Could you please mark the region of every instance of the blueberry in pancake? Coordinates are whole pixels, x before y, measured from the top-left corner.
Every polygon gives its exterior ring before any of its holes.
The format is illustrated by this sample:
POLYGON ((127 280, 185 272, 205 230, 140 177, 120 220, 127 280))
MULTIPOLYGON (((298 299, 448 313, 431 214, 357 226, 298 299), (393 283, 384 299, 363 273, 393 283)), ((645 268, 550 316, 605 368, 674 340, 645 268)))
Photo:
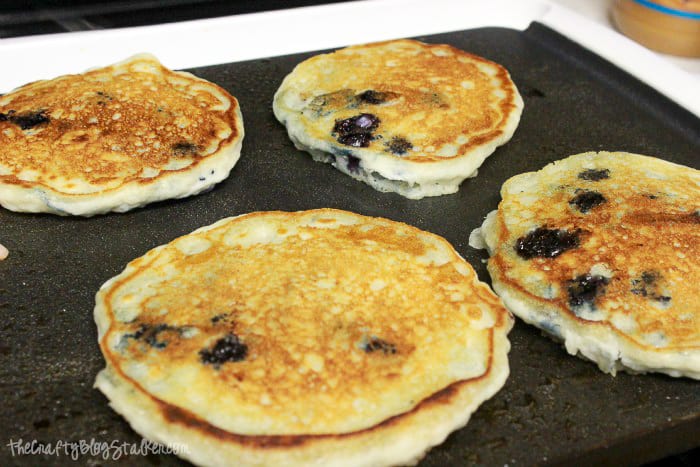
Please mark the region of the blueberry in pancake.
POLYGON ((575 155, 548 165, 539 171, 518 175, 506 181, 501 190, 502 201, 469 240, 474 246, 487 248, 490 255, 488 267, 495 290, 514 314, 564 343, 568 352, 595 361, 602 371, 614 374, 621 369, 632 372, 657 372, 700 379, 700 203, 700 171, 656 158, 621 152, 600 152, 575 155))
POLYGON ((383 192, 395 192, 412 199, 454 193, 465 178, 475 176, 477 169, 490 154, 511 138, 519 122, 523 102, 506 69, 499 64, 447 45, 431 45, 412 40, 396 40, 349 47, 332 53, 315 56, 299 64, 283 81, 274 98, 273 109, 278 120, 286 126, 290 138, 298 148, 309 152, 315 160, 329 163, 342 172, 383 192))
POLYGON ((479 405, 499 390, 508 376, 508 337, 513 319, 496 296, 444 239, 401 223, 329 209, 296 212, 258 212, 219 221, 155 249, 130 263, 123 272, 105 283, 96 296, 95 316, 106 367, 97 377, 96 385, 138 433, 155 441, 185 445, 184 457, 200 465, 320 465, 333 466, 394 465, 414 462, 466 422, 479 405))

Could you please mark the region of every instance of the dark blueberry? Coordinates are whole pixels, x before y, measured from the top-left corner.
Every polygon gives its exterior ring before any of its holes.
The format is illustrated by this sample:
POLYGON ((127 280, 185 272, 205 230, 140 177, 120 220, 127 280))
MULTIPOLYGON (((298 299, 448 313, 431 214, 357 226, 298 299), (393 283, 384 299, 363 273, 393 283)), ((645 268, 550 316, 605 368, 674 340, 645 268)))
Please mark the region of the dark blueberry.
POLYGON ((8 115, 1 112, 0 113, 0 122, 9 120, 8 119, 8 115))
POLYGON ((658 283, 662 277, 661 274, 655 271, 644 271, 639 278, 633 279, 631 281, 632 287, 630 291, 634 294, 664 303, 670 302, 671 298, 672 297, 658 294, 658 283))
POLYGON ((579 247, 580 241, 579 237, 580 231, 571 232, 567 230, 553 229, 549 229, 540 227, 521 237, 516 241, 515 248, 518 255, 525 259, 531 259, 535 257, 553 258, 568 250, 579 247))
POLYGON ((610 174, 609 169, 586 169, 578 174, 578 178, 585 180, 592 181, 598 181, 609 178, 610 174))
POLYGON ((211 322, 215 324, 218 323, 218 322, 226 319, 228 315, 225 313, 211 317, 211 322))
POLYGON ((204 349, 199 352, 201 360, 204 364, 211 364, 216 366, 228 362, 236 362, 244 360, 246 358, 248 351, 247 345, 241 342, 237 336, 233 334, 229 334, 218 340, 211 349, 204 349))
POLYGON ((660 273, 653 271, 644 271, 641 276, 641 280, 646 284, 652 284, 656 282, 660 277, 660 273))
POLYGON ((382 339, 375 337, 371 337, 366 343, 363 348, 364 352, 371 353, 377 351, 382 351, 385 355, 390 354, 396 354, 396 349, 395 345, 388 342, 382 339))
POLYGON ((142 325, 133 333, 129 333, 125 334, 122 336, 122 340, 125 341, 131 338, 137 340, 141 338, 147 330, 149 327, 146 325, 142 325))
POLYGON ((386 145, 389 151, 397 155, 404 155, 407 151, 412 149, 413 145, 409 141, 402 137, 393 137, 386 145))
POLYGON ((649 199, 654 200, 658 198, 658 196, 653 194, 645 194, 647 195, 643 195, 645 196, 649 199))
POLYGON ((355 173, 359 171, 360 165, 360 159, 357 157, 348 154, 347 159, 347 169, 351 172, 355 173))
POLYGON ((344 120, 336 120, 332 131, 337 134, 337 140, 342 144, 354 147, 368 147, 370 143, 374 138, 372 133, 378 126, 380 122, 379 118, 371 114, 364 113, 344 120))
POLYGON ((344 120, 336 120, 333 131, 341 136, 352 134, 365 133, 369 133, 376 129, 380 122, 379 118, 372 114, 364 113, 344 120))
POLYGON ((50 120, 44 110, 33 112, 27 112, 20 114, 16 114, 10 110, 6 118, 12 123, 19 126, 23 131, 49 122, 50 120))
POLYGON ((186 142, 178 142, 172 146, 172 150, 175 156, 184 156, 196 154, 198 150, 198 146, 192 143, 186 142))
POLYGON ((660 274, 656 272, 652 271, 644 271, 639 278, 630 280, 633 287, 631 290, 632 294, 640 295, 645 297, 649 295, 653 295, 653 291, 656 287, 655 282, 660 278, 660 274))
POLYGON ((607 202, 606 198, 600 193, 596 191, 581 190, 577 190, 577 194, 569 201, 569 204, 576 207, 580 212, 585 213, 589 212, 593 208, 607 202))
POLYGON ((154 325, 142 324, 134 333, 130 333, 122 335, 122 340, 125 341, 129 339, 141 340, 152 347, 160 349, 165 348, 169 342, 159 340, 158 335, 162 332, 170 330, 179 332, 178 328, 164 324, 154 325))
POLYGON ((177 330, 177 328, 170 326, 166 324, 160 324, 150 328, 145 332, 144 337, 145 342, 152 347, 161 349, 166 347, 169 341, 162 341, 158 340, 158 335, 162 332, 169 330, 177 330))
POLYGON ((587 273, 567 282, 568 287, 569 303, 571 308, 578 308, 588 303, 592 308, 596 298, 605 291, 605 286, 610 282, 607 277, 599 275, 592 275, 587 273))
POLYGON ((368 147, 373 137, 371 133, 353 133, 355 134, 340 135, 337 139, 340 143, 348 146, 357 147, 368 147))

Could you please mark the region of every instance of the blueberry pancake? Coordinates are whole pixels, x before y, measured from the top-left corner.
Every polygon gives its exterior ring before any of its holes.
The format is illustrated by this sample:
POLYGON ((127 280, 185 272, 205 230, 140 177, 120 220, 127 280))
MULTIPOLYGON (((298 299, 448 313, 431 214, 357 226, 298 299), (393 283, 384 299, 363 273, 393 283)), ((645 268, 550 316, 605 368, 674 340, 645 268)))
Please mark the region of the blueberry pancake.
POLYGON ((367 183, 379 191, 395 192, 412 199, 454 193, 465 178, 475 176, 477 169, 496 148, 509 140, 517 127, 524 104, 506 69, 496 63, 447 45, 431 45, 412 40, 391 41, 350 47, 328 54, 313 57, 299 64, 284 80, 274 98, 273 109, 278 120, 286 126, 290 138, 298 148, 309 152, 315 160, 328 162, 345 174, 367 183))
POLYGON ((107 368, 98 374, 96 385, 138 433, 155 441, 186 444, 185 457, 198 465, 362 466, 403 464, 416 461, 432 446, 441 443, 450 432, 466 424, 473 410, 501 388, 508 374, 508 338, 513 319, 498 299, 444 239, 401 223, 329 209, 291 213, 261 212, 225 219, 161 246, 130 263, 122 273, 105 283, 96 296, 95 317, 107 368))
POLYGON ((138 55, 120 63, 86 72, 28 84, 0 97, 0 205, 14 211, 90 216, 111 211, 123 212, 155 201, 189 196, 202 192, 227 177, 239 157, 243 133, 242 117, 236 99, 219 86, 184 72, 174 72, 164 67, 151 55, 138 55))
POLYGON ((564 343, 568 352, 595 361, 602 371, 614 374, 621 369, 633 372, 657 372, 700 379, 700 199, 700 171, 651 157, 620 152, 581 153, 550 164, 541 170, 516 176, 506 181, 501 190, 502 199, 497 210, 490 213, 481 227, 472 234, 470 244, 487 248, 490 255, 488 266, 494 289, 513 313, 564 343))

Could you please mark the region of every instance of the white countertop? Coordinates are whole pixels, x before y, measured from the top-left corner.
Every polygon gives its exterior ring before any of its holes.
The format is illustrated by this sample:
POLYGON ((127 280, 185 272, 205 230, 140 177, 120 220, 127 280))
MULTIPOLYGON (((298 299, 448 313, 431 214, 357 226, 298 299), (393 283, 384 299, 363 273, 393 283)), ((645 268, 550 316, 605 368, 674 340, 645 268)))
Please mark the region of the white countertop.
POLYGON ((644 81, 700 117, 700 60, 680 59, 652 52, 615 31, 609 19, 610 0, 365 0, 358 1, 150 26, 0 39, 0 62, 8 72, 0 73, 0 92, 6 92, 24 83, 113 63, 136 53, 149 52, 157 56, 166 66, 177 69, 225 63, 402 37, 432 34, 488 26, 498 26, 524 30, 533 21, 538 21, 556 30, 644 81))

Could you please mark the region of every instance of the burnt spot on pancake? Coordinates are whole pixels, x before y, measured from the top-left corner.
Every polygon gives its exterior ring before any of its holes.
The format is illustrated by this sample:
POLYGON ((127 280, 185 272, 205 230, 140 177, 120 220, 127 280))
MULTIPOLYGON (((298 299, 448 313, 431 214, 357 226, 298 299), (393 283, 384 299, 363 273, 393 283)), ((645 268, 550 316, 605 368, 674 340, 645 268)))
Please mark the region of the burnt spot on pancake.
POLYGON ((362 347, 366 353, 371 353, 379 351, 386 355, 392 354, 396 354, 396 349, 395 345, 377 337, 373 336, 367 340, 362 347))
POLYGON ((152 347, 152 348, 161 349, 165 348, 168 344, 167 340, 159 338, 160 334, 167 331, 174 331, 181 335, 181 328, 176 327, 165 324, 149 325, 151 324, 141 324, 139 328, 134 332, 125 334, 122 337, 122 342, 125 343, 130 339, 143 342, 152 347))
POLYGON ((0 121, 8 121, 18 126, 23 130, 27 130, 37 126, 49 123, 50 119, 44 110, 24 112, 19 114, 12 110, 5 114, 0 113, 0 121))
POLYGON ((569 204, 577 209, 582 213, 588 213, 593 208, 605 203, 607 200, 602 194, 596 191, 582 190, 578 189, 576 192, 577 193, 569 202, 569 204))
POLYGON ((567 282, 567 287, 569 299, 569 306, 573 309, 577 309, 587 305, 594 310, 596 298, 605 292, 605 287, 609 282, 609 278, 601 275, 593 275, 587 273, 567 282))
POLYGON ((205 364, 210 364, 217 368, 218 366, 227 362, 236 362, 244 360, 247 357, 248 349, 247 345, 240 340, 236 335, 231 333, 222 338, 217 341, 211 349, 204 349, 199 352, 201 361, 205 364))
POLYGON ((578 178, 589 181, 599 181, 604 179, 608 179, 610 176, 610 169, 586 169, 578 174, 578 178))
POLYGON ((380 104, 386 102, 386 97, 385 93, 380 92, 372 90, 368 90, 357 95, 357 99, 361 102, 371 104, 380 104))
POLYGON ((671 301, 671 297, 667 295, 659 294, 659 282, 663 279, 660 273, 656 271, 644 271, 640 277, 631 280, 631 286, 632 284, 631 292, 636 295, 640 296, 663 303, 667 303, 671 301))
POLYGON ((172 146, 172 151, 174 155, 179 156, 189 156, 194 155, 198 152, 199 148, 198 146, 192 143, 183 141, 177 143, 172 146))
POLYGON ((549 258, 553 258, 571 249, 576 248, 580 245, 580 231, 571 231, 559 229, 549 229, 544 227, 540 227, 519 238, 516 242, 515 247, 516 253, 521 257, 525 259, 531 259, 536 257, 549 258))
POLYGON ((336 120, 333 128, 333 132, 337 137, 338 142, 345 145, 355 147, 368 147, 370 142, 374 139, 373 131, 376 130, 380 123, 380 119, 373 114, 363 113, 344 120, 336 120))
POLYGON ((403 155, 413 148, 413 145, 409 141, 402 137, 395 136, 388 142, 386 144, 387 149, 391 152, 396 155, 403 155))
POLYGON ((385 103, 392 100, 396 99, 398 96, 398 94, 391 92, 386 92, 371 90, 367 90, 355 96, 357 100, 360 104, 368 104, 375 105, 385 103))

